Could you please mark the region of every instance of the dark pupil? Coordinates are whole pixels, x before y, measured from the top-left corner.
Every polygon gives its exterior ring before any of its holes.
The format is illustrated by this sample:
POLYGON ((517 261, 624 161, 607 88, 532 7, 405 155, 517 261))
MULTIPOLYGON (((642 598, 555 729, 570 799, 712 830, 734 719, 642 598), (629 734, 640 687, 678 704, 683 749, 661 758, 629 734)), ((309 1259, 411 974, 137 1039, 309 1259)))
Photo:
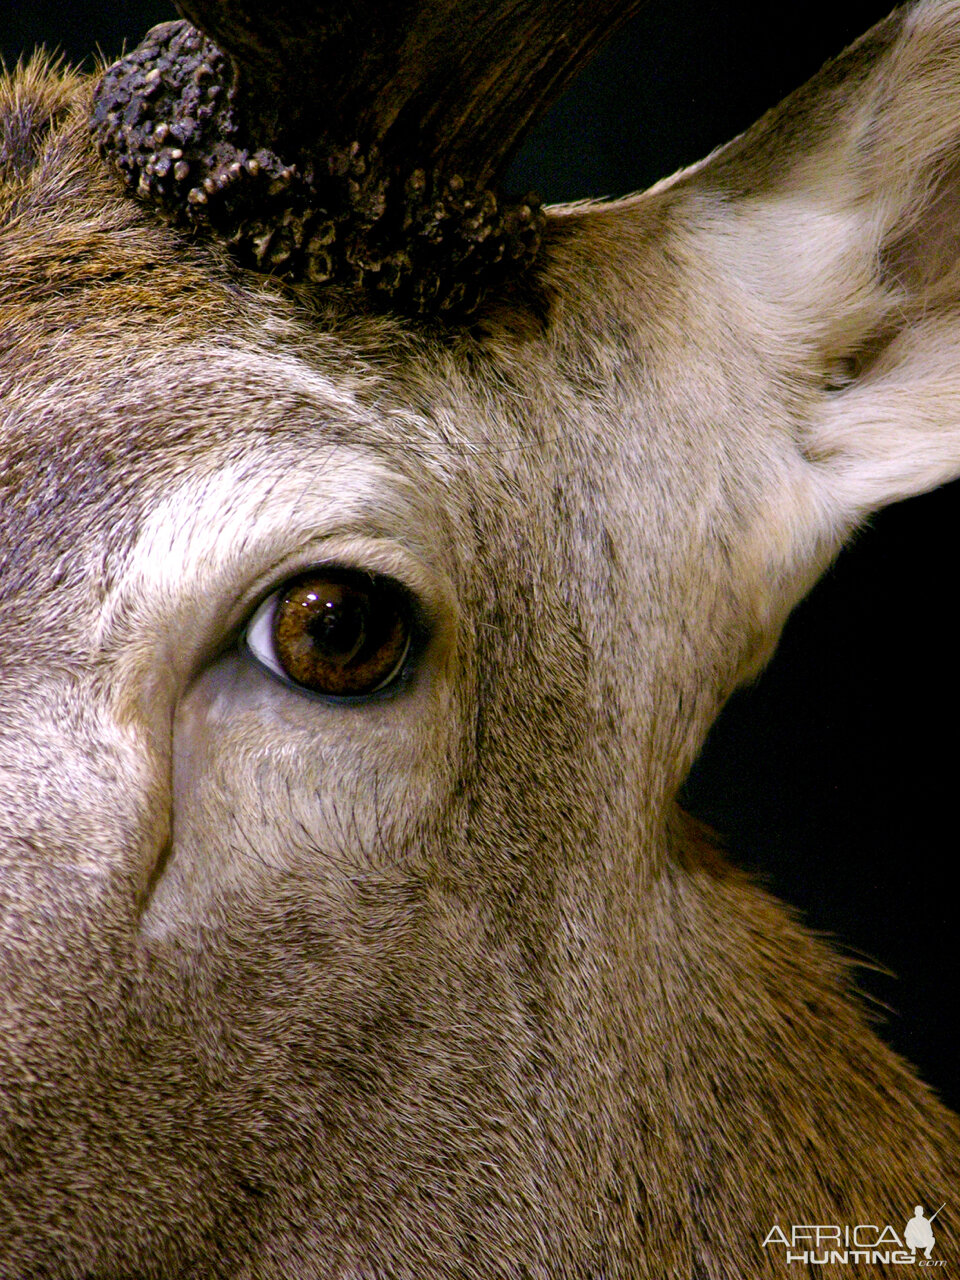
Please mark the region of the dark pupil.
POLYGON ((342 664, 350 662, 357 654, 365 642, 367 629, 367 609, 363 600, 341 587, 331 586, 326 589, 323 597, 313 607, 317 609, 308 623, 306 628, 316 648, 322 651, 325 657, 342 664))

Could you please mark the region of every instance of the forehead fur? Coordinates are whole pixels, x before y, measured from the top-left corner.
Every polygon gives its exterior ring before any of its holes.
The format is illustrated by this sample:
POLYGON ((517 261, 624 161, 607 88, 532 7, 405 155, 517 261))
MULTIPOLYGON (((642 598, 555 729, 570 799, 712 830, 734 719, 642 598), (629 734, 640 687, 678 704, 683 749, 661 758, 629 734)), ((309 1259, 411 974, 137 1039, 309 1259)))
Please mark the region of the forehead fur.
MULTIPOLYGON (((179 235, 129 198, 94 153, 87 128, 91 81, 62 71, 42 56, 0 80, 0 277, 5 285, 0 313, 0 363, 3 369, 4 410, 0 423, 5 449, 4 490, 33 488, 48 451, 62 490, 82 490, 87 507, 92 497, 86 479, 96 460, 110 461, 114 484, 151 470, 152 455, 165 454, 161 468, 176 468, 178 452, 192 449, 200 432, 209 445, 243 434, 244 423, 238 412, 245 402, 256 408, 263 360, 272 359, 276 386, 285 383, 293 400, 308 368, 336 362, 336 382, 321 390, 350 419, 359 389, 375 384, 374 361, 358 356, 358 344, 333 335, 333 325, 313 323, 306 313, 336 301, 296 297, 273 281, 237 270, 218 246, 179 235)), ((402 327, 372 317, 351 325, 368 349, 404 346, 402 327)), ((303 395, 319 395, 315 381, 303 395)))
MULTIPOLYGON (((148 333, 157 333, 171 351, 181 343, 211 337, 241 339, 247 347, 268 348, 280 341, 293 342, 309 357, 315 340, 329 353, 333 324, 304 323, 304 312, 337 310, 337 290, 295 292, 271 279, 238 270, 218 244, 175 232, 129 197, 93 150, 88 122, 93 80, 60 70, 42 55, 0 80, 0 269, 4 283, 4 305, 0 315, 0 340, 6 369, 19 374, 49 377, 52 335, 87 333, 100 361, 125 346, 131 350, 148 333)), ((336 326, 374 347, 403 344, 402 327, 384 318, 369 317, 336 326)), ((356 372, 342 343, 335 345, 339 372, 348 379, 356 372)))
MULTIPOLYGON (((48 306, 59 299, 68 304, 76 292, 122 282, 129 288, 141 287, 140 302, 149 309, 155 305, 160 291, 144 287, 150 272, 175 272, 186 292, 200 283, 192 262, 167 235, 157 234, 129 201, 122 200, 101 165, 93 164, 87 122, 91 84, 86 78, 70 73, 63 74, 42 55, 0 81, 0 216, 2 267, 8 295, 22 306, 48 306)), ((201 313, 197 318, 202 322, 204 299, 198 296, 201 313)))
POLYGON ((94 152, 88 125, 92 80, 62 71, 42 55, 0 80, 0 267, 4 288, 0 319, 0 349, 8 388, 45 387, 69 365, 87 381, 121 358, 131 361, 144 385, 152 347, 166 353, 170 392, 190 373, 178 363, 191 347, 212 341, 261 355, 284 349, 316 367, 335 368, 338 391, 383 403, 385 373, 394 385, 403 380, 402 403, 423 402, 438 358, 445 366, 459 347, 456 366, 475 374, 480 347, 492 350, 501 331, 516 334, 529 307, 493 308, 470 332, 413 328, 394 318, 366 312, 351 290, 298 288, 237 268, 220 244, 175 231, 131 198, 94 152))

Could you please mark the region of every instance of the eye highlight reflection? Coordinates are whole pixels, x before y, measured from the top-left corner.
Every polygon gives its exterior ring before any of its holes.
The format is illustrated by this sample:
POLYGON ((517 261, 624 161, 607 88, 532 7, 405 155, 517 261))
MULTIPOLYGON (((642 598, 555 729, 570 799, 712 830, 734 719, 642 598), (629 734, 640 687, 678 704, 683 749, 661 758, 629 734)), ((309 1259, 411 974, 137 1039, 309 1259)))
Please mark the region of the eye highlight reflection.
POLYGON ((318 566, 290 580, 261 604, 247 628, 246 646, 263 667, 284 680, 313 693, 335 698, 360 698, 384 690, 399 676, 409 652, 413 628, 413 606, 407 590, 391 578, 336 566, 318 566))

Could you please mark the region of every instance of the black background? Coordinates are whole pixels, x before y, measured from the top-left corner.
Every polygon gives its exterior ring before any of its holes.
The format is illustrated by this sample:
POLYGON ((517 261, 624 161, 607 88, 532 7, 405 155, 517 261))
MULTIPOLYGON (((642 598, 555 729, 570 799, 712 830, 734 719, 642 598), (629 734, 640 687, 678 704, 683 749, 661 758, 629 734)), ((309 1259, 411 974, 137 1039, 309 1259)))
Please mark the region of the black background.
MULTIPOLYGON (((883 1032, 953 1107, 960 1108, 957 978, 960 958, 956 819, 960 718, 954 591, 960 483, 885 511, 874 519, 793 615, 772 665, 755 685, 735 697, 715 728, 686 788, 687 804, 725 835, 731 855, 800 909, 810 926, 834 936, 848 953, 877 963, 861 971, 861 981, 884 1018, 883 1032)), ((765 9, 761 25, 754 5, 651 1, 644 13, 622 30, 537 128, 514 163, 508 184, 518 190, 536 186, 548 201, 621 194, 644 187, 738 133, 887 11, 885 3, 817 3, 765 9)), ((0 49, 8 63, 41 40, 77 61, 98 47, 112 56, 174 10, 159 0, 124 4, 87 1, 9 5, 0 16, 0 49)))

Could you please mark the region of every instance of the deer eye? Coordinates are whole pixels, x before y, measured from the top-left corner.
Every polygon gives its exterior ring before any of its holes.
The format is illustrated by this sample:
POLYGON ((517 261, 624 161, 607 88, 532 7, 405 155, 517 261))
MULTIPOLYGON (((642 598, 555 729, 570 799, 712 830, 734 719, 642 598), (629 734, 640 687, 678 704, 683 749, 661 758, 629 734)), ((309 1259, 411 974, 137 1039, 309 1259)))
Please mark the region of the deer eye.
POLYGON ((319 566, 287 582, 260 605, 246 630, 246 644, 255 659, 270 672, 295 686, 329 698, 361 698, 385 689, 399 676, 410 648, 413 625, 413 603, 406 589, 389 577, 333 566, 319 566))

